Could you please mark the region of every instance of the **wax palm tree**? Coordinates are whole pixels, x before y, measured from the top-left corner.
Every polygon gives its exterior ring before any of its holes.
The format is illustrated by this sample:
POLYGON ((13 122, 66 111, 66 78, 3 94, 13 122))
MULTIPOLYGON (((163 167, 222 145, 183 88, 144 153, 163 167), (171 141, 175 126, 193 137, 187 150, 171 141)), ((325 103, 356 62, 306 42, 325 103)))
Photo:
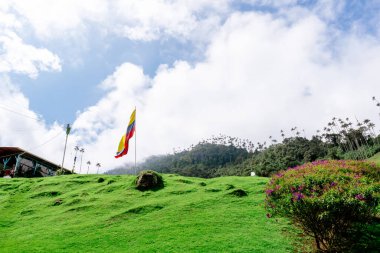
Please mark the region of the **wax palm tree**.
POLYGON ((352 128, 349 127, 353 124, 350 122, 345 122, 342 120, 341 120, 339 121, 341 130, 340 133, 343 137, 347 144, 348 149, 353 151, 355 148, 355 143, 352 141, 351 140, 349 133, 350 132, 352 128))
POLYGON ((97 170, 97 175, 99 173, 99 169, 101 166, 101 164, 99 163, 96 164, 97 170))
POLYGON ((84 150, 85 152, 84 148, 81 148, 79 151, 81 154, 80 166, 80 170, 79 175, 81 172, 82 162, 83 156, 84 150))
POLYGON ((328 125, 331 129, 333 132, 337 137, 338 146, 343 150, 349 150, 348 144, 346 145, 344 141, 344 135, 341 134, 343 133, 339 126, 336 122, 336 117, 333 117, 331 122, 328 123, 328 125))
POLYGON ((367 121, 367 126, 369 130, 370 128, 370 132, 372 136, 372 137, 374 140, 374 144, 380 145, 378 144, 380 144, 378 139, 374 128, 375 126, 375 124, 370 121, 367 121))
POLYGON ((296 129, 296 127, 293 128, 292 126, 291 131, 293 135, 293 131, 297 130, 296 129))
POLYGON ((87 161, 88 168, 87 173, 88 175, 89 171, 89 167, 91 164, 91 162, 89 161, 87 161))
POLYGON ((75 167, 77 156, 77 152, 79 151, 79 147, 76 145, 74 148, 75 152, 74 159, 73 168, 72 170, 74 173, 75 167))

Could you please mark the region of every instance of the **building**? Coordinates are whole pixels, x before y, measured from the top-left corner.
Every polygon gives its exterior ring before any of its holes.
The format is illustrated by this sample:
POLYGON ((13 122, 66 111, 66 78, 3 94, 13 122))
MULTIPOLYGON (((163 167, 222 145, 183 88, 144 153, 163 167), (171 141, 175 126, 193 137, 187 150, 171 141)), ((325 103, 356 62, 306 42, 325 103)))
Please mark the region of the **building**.
MULTIPOLYGON (((0 176, 23 177, 37 177, 54 176, 60 168, 60 166, 40 157, 22 149, 17 147, 0 147, 0 176)), ((65 174, 71 174, 71 171, 64 168, 63 170, 65 174)))

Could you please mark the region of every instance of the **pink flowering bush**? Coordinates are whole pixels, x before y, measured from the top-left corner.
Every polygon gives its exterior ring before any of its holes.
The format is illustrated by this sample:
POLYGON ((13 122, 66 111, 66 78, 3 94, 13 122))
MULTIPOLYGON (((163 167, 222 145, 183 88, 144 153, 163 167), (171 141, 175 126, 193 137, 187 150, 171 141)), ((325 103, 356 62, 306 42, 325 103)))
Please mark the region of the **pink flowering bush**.
POLYGON ((268 217, 276 214, 288 217, 303 229, 306 234, 312 236, 315 240, 318 250, 329 252, 348 252, 354 245, 353 237, 357 239, 364 225, 377 215, 380 198, 380 168, 373 163, 358 161, 342 161, 317 161, 283 171, 273 176, 266 188, 266 206, 269 212, 268 217))

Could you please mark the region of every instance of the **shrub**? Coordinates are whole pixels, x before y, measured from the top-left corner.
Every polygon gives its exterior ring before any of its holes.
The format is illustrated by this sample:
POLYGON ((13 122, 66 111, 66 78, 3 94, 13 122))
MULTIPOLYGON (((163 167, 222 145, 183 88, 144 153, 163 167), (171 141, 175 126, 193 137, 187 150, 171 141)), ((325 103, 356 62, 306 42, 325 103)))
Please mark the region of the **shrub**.
POLYGON ((156 172, 151 170, 146 170, 148 171, 141 171, 137 177, 136 176, 135 182, 136 188, 141 191, 150 190, 156 190, 160 189, 164 187, 164 182, 162 176, 156 172))
POLYGON ((268 216, 279 214, 288 217, 301 227, 307 235, 314 237, 318 250, 330 252, 345 252, 351 249, 359 237, 365 224, 369 223, 376 214, 380 198, 380 168, 373 163, 358 161, 317 161, 283 171, 273 176, 266 188, 266 207, 270 212, 268 216))
POLYGON ((247 192, 241 189, 236 189, 234 190, 228 194, 233 195, 239 197, 243 197, 248 196, 247 192))
POLYGON ((56 173, 57 176, 61 175, 65 175, 72 174, 72 172, 70 172, 70 171, 59 168, 58 168, 56 172, 56 173))
POLYGON ((356 150, 352 151, 347 151, 349 152, 344 153, 343 157, 344 159, 357 160, 366 159, 371 157, 380 151, 380 146, 378 145, 374 145, 372 146, 362 146, 356 150))
POLYGON ((112 179, 107 182, 108 185, 114 183, 116 181, 112 179))

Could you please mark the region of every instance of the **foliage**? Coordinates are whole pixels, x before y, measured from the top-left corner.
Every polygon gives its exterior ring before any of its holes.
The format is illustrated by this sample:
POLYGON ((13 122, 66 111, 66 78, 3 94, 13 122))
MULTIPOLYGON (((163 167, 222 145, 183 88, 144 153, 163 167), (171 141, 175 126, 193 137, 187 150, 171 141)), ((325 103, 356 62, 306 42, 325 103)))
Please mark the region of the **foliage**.
MULTIPOLYGON (((149 157, 146 161, 138 165, 138 170, 155 170, 161 173, 173 173, 188 176, 208 178, 233 175, 248 176, 252 171, 261 176, 269 176, 281 170, 317 160, 326 159, 346 159, 361 160, 369 158, 380 151, 380 136, 376 136, 373 123, 368 120, 361 122, 357 121, 356 128, 348 118, 344 119, 333 118, 322 131, 317 129, 317 134, 310 139, 301 136, 296 127, 291 128, 292 136, 286 137, 285 132, 281 129, 282 143, 269 136, 270 142, 259 143, 255 146, 251 141, 223 135, 204 140, 195 145, 183 150, 174 150, 173 154, 154 156, 149 157)), ((135 169, 128 165, 124 168, 108 171, 107 174, 131 174, 135 169)))
POLYGON ((56 175, 67 175, 74 174, 72 171, 65 169, 58 168, 56 172, 56 175))
POLYGON ((363 157, 368 158, 372 157, 373 156, 380 151, 380 145, 374 144, 376 145, 370 146, 363 146, 353 151, 349 151, 343 154, 343 158, 346 160, 361 160, 363 157))
POLYGON ((321 140, 315 137, 310 140, 302 137, 295 137, 291 138, 286 138, 282 143, 271 146, 265 150, 257 154, 252 161, 252 167, 256 174, 260 176, 269 176, 274 173, 280 170, 285 169, 289 167, 293 167, 301 164, 325 157, 328 152, 326 147, 321 140))
POLYGON ((249 154, 247 150, 243 148, 236 147, 232 145, 227 146, 222 144, 204 143, 204 142, 196 145, 190 149, 169 155, 163 156, 154 156, 147 159, 144 163, 140 165, 140 169, 149 170, 155 169, 157 171, 163 173, 174 173, 186 176, 190 176, 208 178, 214 177, 218 174, 217 171, 222 168, 233 165, 239 164, 248 158, 249 154))
POLYGON ((224 177, 212 179, 189 178, 164 174, 165 188, 158 191, 139 192, 132 184, 136 176, 127 175, 119 176, 101 175, 106 181, 98 184, 99 175, 70 175, 62 177, 0 179, 0 252, 163 252, 167 253, 182 252, 248 252, 277 253, 296 252, 302 242, 297 236, 300 230, 294 227, 285 219, 268 219, 262 203, 266 197, 262 190, 268 179, 256 177, 224 177), (228 194, 227 185, 233 185, 238 189, 244 189, 249 196, 239 198, 228 194), (205 191, 208 189, 220 189, 219 192, 205 191), (45 194, 58 191, 59 195, 45 194), (291 231, 284 235, 283 230, 291 231))
POLYGON ((306 234, 314 237, 318 249, 330 252, 345 252, 350 249, 362 231, 364 224, 369 223, 376 213, 380 200, 380 168, 372 163, 356 161, 317 161, 283 171, 273 176, 266 188, 266 207, 270 212, 288 217, 303 228, 306 234))

